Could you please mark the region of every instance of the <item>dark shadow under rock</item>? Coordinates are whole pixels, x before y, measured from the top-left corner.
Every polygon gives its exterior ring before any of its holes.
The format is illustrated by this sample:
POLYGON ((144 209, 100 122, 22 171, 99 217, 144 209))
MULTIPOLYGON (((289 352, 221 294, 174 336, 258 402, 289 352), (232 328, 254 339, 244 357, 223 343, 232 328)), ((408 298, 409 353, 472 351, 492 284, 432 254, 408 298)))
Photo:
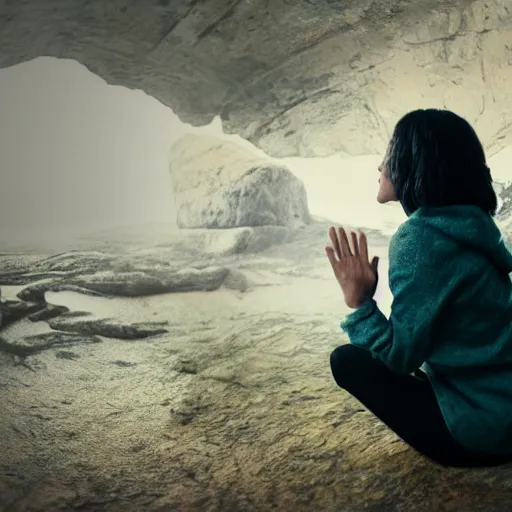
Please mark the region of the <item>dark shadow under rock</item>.
POLYGON ((116 361, 111 361, 112 364, 121 368, 126 368, 133 367, 137 366, 137 363, 119 360, 114 360, 116 361))
POLYGON ((91 313, 86 311, 67 311, 69 312, 62 313, 60 316, 63 318, 79 318, 87 317, 91 316, 91 313))
POLYGON ((79 359, 80 357, 79 355, 73 352, 65 350, 57 350, 55 354, 56 358, 60 359, 71 360, 79 359))
POLYGON ((75 281, 80 286, 86 289, 95 291, 105 295, 131 297, 138 297, 164 293, 172 291, 168 282, 161 278, 141 272, 116 273, 110 272, 105 272, 92 275, 86 275, 75 281))
POLYGON ((1 311, 0 314, 0 328, 4 328, 30 315, 35 314, 45 309, 46 307, 45 303, 19 301, 13 300, 6 300, 0 304, 1 311))
POLYGON ((33 322, 48 320, 69 312, 69 308, 65 306, 58 305, 46 304, 46 308, 28 316, 28 319, 33 322))
POLYGON ((132 340, 142 339, 163 334, 169 331, 162 326, 167 325, 167 322, 155 322, 139 323, 127 325, 120 324, 110 319, 81 320, 62 318, 59 318, 48 321, 50 328, 61 331, 77 333, 83 335, 97 335, 109 338, 132 340))
POLYGON ((22 300, 27 301, 45 303, 45 293, 48 291, 69 291, 94 296, 102 296, 102 294, 98 292, 59 280, 57 280, 26 287, 17 294, 17 297, 22 300))
POLYGON ((12 342, 9 342, 0 337, 0 350, 4 352, 22 357, 33 355, 37 353, 55 346, 67 346, 88 343, 100 343, 101 339, 97 336, 60 332, 51 332, 28 336, 12 342))
POLYGON ((224 287, 228 289, 235 290, 243 293, 250 289, 250 284, 248 279, 245 274, 232 268, 224 282, 224 287))

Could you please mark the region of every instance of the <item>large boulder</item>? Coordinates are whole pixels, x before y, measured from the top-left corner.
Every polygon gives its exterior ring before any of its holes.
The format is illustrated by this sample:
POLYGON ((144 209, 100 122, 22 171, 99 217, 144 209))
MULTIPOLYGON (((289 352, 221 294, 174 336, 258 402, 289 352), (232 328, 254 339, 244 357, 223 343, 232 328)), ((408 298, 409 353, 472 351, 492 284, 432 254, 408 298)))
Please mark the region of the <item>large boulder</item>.
POLYGON ((296 229, 310 222, 306 191, 303 183, 285 167, 273 163, 234 143, 211 136, 202 136, 187 134, 175 143, 172 149, 170 169, 173 184, 177 213, 177 220, 179 228, 227 228, 265 226, 281 226, 296 229))

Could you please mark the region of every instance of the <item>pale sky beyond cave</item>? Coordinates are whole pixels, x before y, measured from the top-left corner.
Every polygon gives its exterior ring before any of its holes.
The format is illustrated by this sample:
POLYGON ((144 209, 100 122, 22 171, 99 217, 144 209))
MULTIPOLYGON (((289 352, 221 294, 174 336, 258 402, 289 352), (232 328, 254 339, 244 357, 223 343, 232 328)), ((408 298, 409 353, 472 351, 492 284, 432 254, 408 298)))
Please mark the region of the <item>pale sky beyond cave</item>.
MULTIPOLYGON (((120 225, 142 224, 149 222, 173 222, 175 216, 168 168, 171 144, 193 128, 180 122, 171 110, 141 91, 109 86, 76 61, 41 58, 0 71, 0 159, 2 183, 0 189, 0 231, 2 238, 27 238, 88 231, 120 225)), ((380 155, 341 160, 338 156, 327 159, 284 159, 284 163, 305 182, 313 215, 328 216, 336 221, 380 228, 391 228, 403 219, 398 208, 382 207, 375 202, 377 171, 380 155)), ((489 160, 495 179, 511 181, 512 175, 508 162, 512 160, 512 152, 509 148, 489 160)), ((235 136, 225 136, 217 119, 213 124, 196 131, 214 134, 235 140, 256 151, 250 144, 235 136)))

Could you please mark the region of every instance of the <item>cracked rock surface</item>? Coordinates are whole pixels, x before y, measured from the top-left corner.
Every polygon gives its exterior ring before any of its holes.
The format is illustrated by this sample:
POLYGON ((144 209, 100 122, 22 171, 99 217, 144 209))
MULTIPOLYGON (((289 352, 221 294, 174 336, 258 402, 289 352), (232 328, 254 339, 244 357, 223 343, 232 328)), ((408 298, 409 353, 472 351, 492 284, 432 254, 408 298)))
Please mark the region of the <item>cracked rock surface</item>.
POLYGON ((143 90, 172 108, 184 122, 203 126, 220 114, 226 132, 239 134, 273 156, 324 156, 339 152, 354 154, 382 153, 394 124, 406 111, 421 107, 447 107, 469 118, 491 153, 511 144, 512 103, 510 96, 512 45, 512 8, 508 0, 367 0, 326 1, 252 0, 123 0, 76 2, 48 0, 7 0, 0 8, 0 67, 5 67, 44 55, 77 60, 110 83, 143 90))

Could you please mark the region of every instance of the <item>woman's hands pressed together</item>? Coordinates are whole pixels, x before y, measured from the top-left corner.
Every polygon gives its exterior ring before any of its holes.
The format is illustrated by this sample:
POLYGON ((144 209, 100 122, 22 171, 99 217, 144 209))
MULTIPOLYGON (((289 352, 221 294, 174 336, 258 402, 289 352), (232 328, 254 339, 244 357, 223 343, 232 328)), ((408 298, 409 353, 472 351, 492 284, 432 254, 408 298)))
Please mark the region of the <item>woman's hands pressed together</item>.
POLYGON ((329 236, 332 242, 332 246, 326 246, 325 250, 337 280, 342 289, 346 303, 349 308, 357 308, 368 298, 373 297, 377 286, 378 278, 378 257, 374 257, 370 263, 369 259, 367 239, 365 233, 360 233, 359 238, 355 232, 350 233, 352 245, 350 244, 346 233, 344 229, 331 227, 329 231, 329 236))

